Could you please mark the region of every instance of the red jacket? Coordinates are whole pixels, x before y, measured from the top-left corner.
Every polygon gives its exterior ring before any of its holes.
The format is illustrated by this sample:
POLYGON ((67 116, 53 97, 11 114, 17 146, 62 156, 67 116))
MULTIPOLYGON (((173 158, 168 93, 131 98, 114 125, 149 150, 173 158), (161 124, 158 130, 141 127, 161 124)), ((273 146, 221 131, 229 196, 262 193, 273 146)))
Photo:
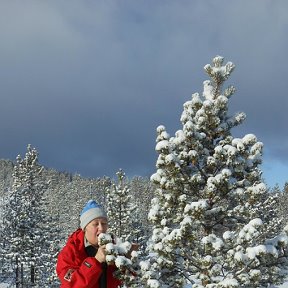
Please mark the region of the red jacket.
MULTIPOLYGON (((61 282, 61 288, 99 288, 98 281, 102 271, 101 263, 97 261, 95 257, 88 257, 85 250, 84 241, 84 232, 80 229, 78 229, 69 237, 67 243, 59 254, 56 269, 57 274, 61 282)), ((107 271, 107 288, 117 288, 121 283, 119 280, 113 277, 113 273, 117 267, 108 264, 107 271)))

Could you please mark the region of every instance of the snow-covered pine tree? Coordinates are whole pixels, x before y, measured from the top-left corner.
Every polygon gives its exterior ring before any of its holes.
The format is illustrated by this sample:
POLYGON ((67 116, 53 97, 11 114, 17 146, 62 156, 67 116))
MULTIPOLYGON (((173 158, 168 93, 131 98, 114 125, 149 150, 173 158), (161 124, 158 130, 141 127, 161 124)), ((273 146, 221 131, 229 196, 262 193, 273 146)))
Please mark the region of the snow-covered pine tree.
POLYGON ((60 202, 60 206, 59 208, 61 212, 61 225, 66 233, 70 234, 79 227, 79 213, 85 205, 90 198, 89 196, 90 188, 89 184, 82 179, 79 175, 73 175, 71 182, 67 184, 66 191, 64 190, 62 191, 62 195, 60 202), (67 202, 67 195, 70 198, 67 202))
POLYGON ((35 260, 36 268, 36 282, 35 287, 47 287, 54 288, 59 287, 60 283, 55 270, 57 258, 58 253, 60 249, 60 237, 59 218, 59 214, 55 213, 49 209, 52 207, 50 203, 51 197, 47 192, 51 190, 46 190, 42 191, 44 192, 41 198, 37 204, 37 211, 38 219, 35 231, 36 247, 35 246, 36 254, 36 262, 35 260))
POLYGON ((11 264, 9 260, 10 260, 7 254, 8 240, 6 236, 6 234, 4 222, 5 212, 5 208, 7 205, 7 197, 4 196, 4 193, 2 198, 1 196, 0 199, 0 284, 3 280, 3 282, 7 282, 7 279, 12 279, 10 278, 14 276, 11 268, 11 264))
POLYGON ((126 177, 125 173, 121 168, 116 174, 118 179, 117 183, 113 183, 106 191, 106 206, 107 214, 109 221, 109 231, 124 241, 131 241, 133 238, 133 224, 132 213, 136 208, 132 201, 132 199, 129 187, 126 181, 126 177))
POLYGON ((43 168, 38 162, 38 153, 36 149, 28 145, 26 154, 23 160, 19 154, 16 159, 16 163, 14 167, 12 188, 9 194, 9 198, 4 213, 4 223, 6 236, 9 242, 6 248, 6 255, 14 261, 15 265, 15 283, 17 288, 21 285, 37 286, 37 270, 43 254, 43 242, 45 242, 45 234, 43 230, 43 226, 45 222, 45 205, 40 205, 46 188, 46 183, 42 181, 41 176, 43 168))
POLYGON ((278 217, 284 221, 282 222, 288 223, 288 213, 287 215, 288 207, 288 182, 287 182, 284 184, 283 191, 279 192, 280 189, 278 185, 275 186, 272 191, 274 193, 276 193, 280 195, 280 200, 278 203, 278 217))
POLYGON ((228 116, 228 103, 235 90, 233 86, 223 89, 223 83, 227 80, 234 68, 234 63, 223 64, 223 57, 218 56, 213 59, 213 65, 207 64, 204 68, 211 79, 204 82, 203 95, 193 94, 192 99, 184 104, 184 110, 181 117, 183 128, 175 133, 175 137, 170 137, 162 125, 157 128, 156 150, 159 154, 157 162, 157 172, 150 177, 158 188, 149 213, 149 218, 153 225, 153 233, 149 244, 150 261, 142 261, 143 278, 147 287, 182 287, 189 281, 193 288, 200 287, 267 287, 272 283, 279 283, 283 280, 281 266, 286 265, 287 253, 287 234, 277 235, 272 239, 265 239, 264 226, 259 205, 267 189, 261 178, 260 166, 263 146, 252 133, 240 138, 232 138, 231 129, 242 123, 245 118, 245 113, 239 113, 232 116, 228 116))
POLYGON ((284 193, 288 194, 288 182, 285 182, 283 190, 283 194, 284 193))
POLYGON ((260 200, 251 211, 251 215, 257 217, 261 218, 263 222, 263 235, 266 239, 272 237, 277 234, 282 232, 283 228, 287 222, 284 218, 280 216, 281 207, 281 200, 282 198, 280 193, 271 193, 270 190, 266 190, 266 193, 263 194, 260 200))
POLYGON ((130 187, 132 199, 134 200, 136 207, 132 214, 133 224, 132 222, 135 238, 133 241, 139 244, 139 248, 141 251, 145 250, 149 236, 151 233, 151 229, 150 224, 147 218, 147 214, 150 208, 150 204, 152 199, 154 195, 155 188, 153 183, 151 182, 149 178, 145 178, 137 176, 132 178, 129 185, 130 187))
POLYGON ((94 179, 92 186, 93 196, 90 197, 90 199, 94 199, 95 196, 95 199, 99 200, 99 203, 106 207, 107 197, 106 193, 109 191, 109 187, 112 185, 112 181, 110 177, 106 176, 105 176, 101 178, 94 179))

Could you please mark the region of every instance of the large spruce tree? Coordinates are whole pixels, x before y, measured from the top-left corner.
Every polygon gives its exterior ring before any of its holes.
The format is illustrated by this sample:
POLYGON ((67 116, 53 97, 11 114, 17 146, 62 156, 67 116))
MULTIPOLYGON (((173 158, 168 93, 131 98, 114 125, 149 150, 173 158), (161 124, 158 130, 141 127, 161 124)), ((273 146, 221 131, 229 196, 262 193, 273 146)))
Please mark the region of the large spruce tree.
POLYGON ((184 110, 181 117, 182 129, 176 132, 174 137, 170 137, 164 126, 158 126, 156 150, 159 154, 157 162, 157 172, 150 177, 158 188, 149 213, 149 218, 153 226, 153 234, 149 244, 150 260, 142 262, 143 278, 147 287, 183 287, 188 281, 193 287, 267 287, 272 283, 279 283, 283 280, 282 267, 286 265, 287 249, 287 237, 285 233, 277 236, 270 228, 268 236, 265 232, 268 224, 263 216, 261 205, 264 200, 266 206, 273 205, 273 201, 268 201, 266 185, 262 182, 259 166, 261 164, 263 144, 251 133, 235 139, 230 130, 242 123, 246 114, 240 113, 230 116, 228 112, 229 101, 235 90, 233 85, 223 89, 223 83, 227 80, 234 68, 234 63, 223 64, 223 57, 218 56, 213 59, 213 65, 207 64, 204 68, 211 80, 204 81, 203 95, 193 94, 192 99, 184 104, 184 110))

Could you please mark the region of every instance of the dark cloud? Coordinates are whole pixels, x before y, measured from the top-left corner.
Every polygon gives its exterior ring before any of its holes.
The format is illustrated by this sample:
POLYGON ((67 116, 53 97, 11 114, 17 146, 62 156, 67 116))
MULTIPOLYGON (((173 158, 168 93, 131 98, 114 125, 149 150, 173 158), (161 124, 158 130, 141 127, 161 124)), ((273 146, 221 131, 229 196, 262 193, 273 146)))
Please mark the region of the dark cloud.
POLYGON ((237 87, 237 93, 231 100, 231 112, 244 111, 247 115, 247 121, 234 132, 239 134, 254 133, 265 146, 264 161, 269 162, 263 173, 271 185, 284 183, 288 164, 286 124, 288 120, 287 109, 286 53, 288 40, 286 36, 288 21, 286 14, 288 3, 281 1, 260 0, 256 1, 161 1, 68 1, 47 1, 7 1, 0 4, 0 35, 1 39, 0 54, 0 128, 1 134, 0 157, 14 159, 18 153, 24 154, 27 144, 31 143, 39 151, 41 163, 47 166, 93 177, 106 175, 113 176, 120 167, 130 175, 150 175, 155 169, 156 154, 154 150, 157 125, 164 124, 171 135, 181 127, 179 122, 183 103, 190 99, 192 92, 202 92, 202 82, 207 79, 202 68, 218 53, 237 65, 230 81, 237 87))

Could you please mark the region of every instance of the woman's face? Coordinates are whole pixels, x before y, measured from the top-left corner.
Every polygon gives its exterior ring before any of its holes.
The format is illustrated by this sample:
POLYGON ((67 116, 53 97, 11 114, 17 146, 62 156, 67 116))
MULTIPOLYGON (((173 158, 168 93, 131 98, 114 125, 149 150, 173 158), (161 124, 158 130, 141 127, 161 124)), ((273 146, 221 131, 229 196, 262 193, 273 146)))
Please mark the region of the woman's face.
POLYGON ((85 228, 85 236, 87 240, 88 240, 90 244, 98 246, 98 238, 99 234, 104 233, 107 231, 108 227, 107 219, 105 218, 97 218, 89 222, 85 228))

